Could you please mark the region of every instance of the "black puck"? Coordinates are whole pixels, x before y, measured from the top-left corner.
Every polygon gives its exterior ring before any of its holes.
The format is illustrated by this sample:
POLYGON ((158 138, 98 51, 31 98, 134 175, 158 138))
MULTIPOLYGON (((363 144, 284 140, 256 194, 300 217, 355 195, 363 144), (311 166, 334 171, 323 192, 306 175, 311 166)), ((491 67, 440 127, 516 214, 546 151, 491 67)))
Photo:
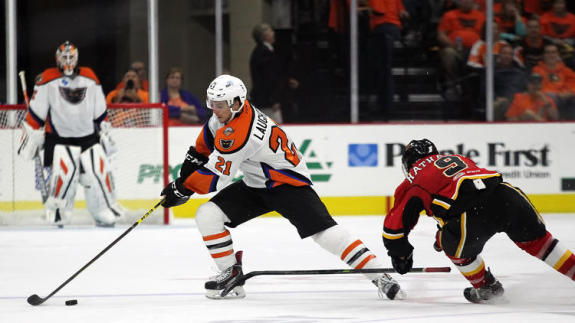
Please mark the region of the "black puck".
POLYGON ((76 305, 79 302, 75 299, 71 299, 73 300, 69 300, 65 301, 65 305, 70 306, 76 305))

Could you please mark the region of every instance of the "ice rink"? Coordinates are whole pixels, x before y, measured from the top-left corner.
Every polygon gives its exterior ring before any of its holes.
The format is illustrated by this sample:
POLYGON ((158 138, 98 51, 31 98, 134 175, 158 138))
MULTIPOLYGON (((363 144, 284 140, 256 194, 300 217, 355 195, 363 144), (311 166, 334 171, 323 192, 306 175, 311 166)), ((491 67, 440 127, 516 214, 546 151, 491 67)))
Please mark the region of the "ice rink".
MULTIPOLYGON (((376 288, 361 275, 286 276, 258 276, 247 281, 245 287, 247 295, 245 299, 213 301, 204 297, 203 286, 205 279, 217 271, 192 220, 180 220, 171 226, 140 225, 43 305, 35 307, 27 304, 26 297, 35 293, 44 298, 123 232, 127 226, 110 229, 76 226, 61 230, 54 228, 20 228, 0 227, 0 323, 27 322, 318 322, 444 322, 575 322, 575 283, 518 248, 503 234, 496 235, 486 246, 483 255, 487 265, 506 288, 505 301, 495 305, 470 304, 461 295, 468 283, 443 255, 432 250, 435 222, 429 218, 423 218, 410 236, 410 240, 415 247, 414 266, 452 266, 452 273, 429 273, 394 275, 408 295, 406 300, 394 301, 378 299, 376 288), (65 306, 64 302, 69 299, 78 299, 78 306, 65 306)), ((256 219, 232 230, 235 250, 244 250, 244 272, 259 270, 318 269, 347 268, 340 260, 324 251, 310 239, 300 240, 294 228, 283 218, 272 217, 256 219)), ((384 262, 386 266, 391 266, 380 239, 382 218, 378 216, 336 217, 338 222, 363 240, 384 262)), ((575 214, 547 214, 545 218, 549 231, 571 250, 575 250, 575 214)))

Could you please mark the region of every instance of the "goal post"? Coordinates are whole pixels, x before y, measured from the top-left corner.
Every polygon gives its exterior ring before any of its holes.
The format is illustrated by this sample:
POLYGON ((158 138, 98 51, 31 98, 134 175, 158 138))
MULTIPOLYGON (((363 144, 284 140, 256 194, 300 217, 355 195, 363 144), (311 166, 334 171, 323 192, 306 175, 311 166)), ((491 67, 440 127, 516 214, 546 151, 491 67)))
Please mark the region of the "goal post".
MULTIPOLYGON (((147 104, 108 104, 108 120, 112 126, 110 135, 117 148, 117 152, 109 157, 112 168, 112 180, 115 187, 118 202, 126 211, 126 215, 120 223, 131 223, 136 220, 160 199, 160 192, 169 182, 170 169, 168 159, 168 110, 166 104, 156 103, 147 104)), ((33 161, 26 161, 16 154, 22 133, 21 124, 27 112, 25 105, 0 105, 0 143, 4 151, 0 159, 0 225, 38 225, 47 224, 43 218, 44 211, 40 191, 36 189, 38 173, 33 161)), ((83 191, 80 184, 78 185, 71 224, 90 224, 94 221, 87 211, 83 191)), ((163 216, 150 216, 146 223, 170 224, 170 210, 161 208, 163 216)), ((45 170, 44 176, 49 176, 49 171, 45 170)))

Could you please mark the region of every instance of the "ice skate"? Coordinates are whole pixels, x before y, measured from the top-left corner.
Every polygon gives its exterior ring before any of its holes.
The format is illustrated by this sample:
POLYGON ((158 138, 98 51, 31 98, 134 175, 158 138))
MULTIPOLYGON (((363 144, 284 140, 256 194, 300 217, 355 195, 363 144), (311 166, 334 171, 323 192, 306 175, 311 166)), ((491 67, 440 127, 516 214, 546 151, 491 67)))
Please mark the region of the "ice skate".
POLYGON ((384 298, 385 295, 389 300, 399 299, 404 299, 406 295, 399 285, 397 281, 396 281, 389 275, 385 273, 378 278, 371 282, 378 287, 378 294, 380 298, 384 298))
POLYGON ((224 270, 216 276, 210 278, 210 280, 205 283, 206 297, 212 299, 218 299, 245 298, 245 293, 243 288, 244 280, 243 282, 242 260, 241 262, 242 255, 242 251, 238 251, 235 255, 236 259, 236 264, 224 270))
POLYGON ((469 287, 464 289, 464 297, 469 301, 473 303, 490 303, 502 297, 504 290, 501 283, 492 275, 490 271, 486 271, 485 276, 486 282, 482 287, 478 288, 469 287))

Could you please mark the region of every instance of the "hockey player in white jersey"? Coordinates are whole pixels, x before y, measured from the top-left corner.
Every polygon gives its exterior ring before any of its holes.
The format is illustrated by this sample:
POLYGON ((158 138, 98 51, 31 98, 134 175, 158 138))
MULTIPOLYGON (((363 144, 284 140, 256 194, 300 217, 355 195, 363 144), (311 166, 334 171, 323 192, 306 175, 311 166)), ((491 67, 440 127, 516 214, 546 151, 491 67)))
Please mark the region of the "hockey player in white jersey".
POLYGON ((111 126, 107 120, 107 108, 101 85, 95 73, 89 67, 78 67, 78 49, 67 40, 56 51, 57 68, 48 68, 37 78, 26 119, 23 123, 24 133, 19 151, 20 156, 31 159, 43 148, 44 167, 50 167, 50 177, 48 185, 48 197, 45 203, 45 213, 48 220, 60 227, 69 222, 73 208, 77 184, 84 186, 87 208, 98 226, 113 226, 121 214, 121 208, 116 202, 113 180, 108 155, 114 152, 115 148, 109 134, 111 126))
MULTIPOLYGON (((296 146, 281 127, 246 100, 246 88, 240 79, 227 75, 221 75, 211 82, 207 90, 207 105, 214 113, 204 126, 196 141, 196 147, 190 147, 178 178, 161 191, 165 199, 163 207, 172 207, 185 203, 193 193, 204 194, 215 191, 219 191, 210 201, 200 206, 196 214, 197 225, 209 252, 221 272, 205 283, 206 296, 213 299, 226 298, 240 298, 246 296, 243 288, 241 251, 234 253, 231 232, 225 227, 232 228, 270 211, 276 211, 289 220, 296 228, 301 238, 311 237, 321 246, 354 268, 380 268, 384 266, 363 243, 335 222, 313 189, 306 164, 296 146), (243 179, 231 183, 238 170, 243 171, 243 179)), ((387 274, 366 274, 367 278, 377 286, 380 296, 385 295, 390 299, 401 298, 403 294, 398 283, 387 274)))

